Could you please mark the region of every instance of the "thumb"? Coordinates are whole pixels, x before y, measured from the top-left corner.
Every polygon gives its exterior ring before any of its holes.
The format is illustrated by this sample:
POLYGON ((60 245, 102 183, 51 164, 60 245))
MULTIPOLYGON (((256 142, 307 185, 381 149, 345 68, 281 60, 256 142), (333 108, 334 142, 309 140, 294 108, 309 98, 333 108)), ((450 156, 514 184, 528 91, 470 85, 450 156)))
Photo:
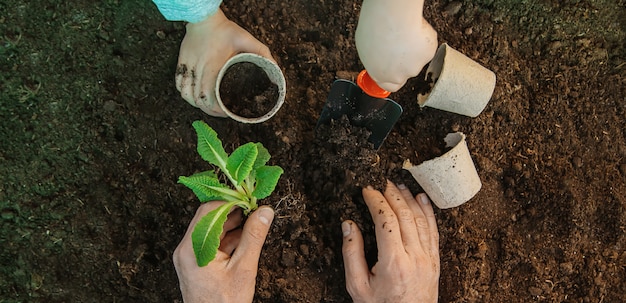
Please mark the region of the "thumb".
POLYGON ((273 57, 269 48, 253 36, 246 31, 238 41, 237 45, 239 52, 243 52, 254 53, 264 57, 276 63, 276 61, 273 57))
POLYGON ((243 268, 253 269, 257 269, 261 250, 264 243, 274 216, 274 210, 268 206, 262 206, 250 215, 244 226, 239 245, 236 249, 231 259, 243 268))
POLYGON ((369 270, 365 258, 363 238, 359 229, 355 222, 348 220, 342 223, 343 241, 343 245, 342 250, 345 268, 346 284, 347 290, 354 299, 354 294, 363 293, 363 287, 369 285, 369 270))

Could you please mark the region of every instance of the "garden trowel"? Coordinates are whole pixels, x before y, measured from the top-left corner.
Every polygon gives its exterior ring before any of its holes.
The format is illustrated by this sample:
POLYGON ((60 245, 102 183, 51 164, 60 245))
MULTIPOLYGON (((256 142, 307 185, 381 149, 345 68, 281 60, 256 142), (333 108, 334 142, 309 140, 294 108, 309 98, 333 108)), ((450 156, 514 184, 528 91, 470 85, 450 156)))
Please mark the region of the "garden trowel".
POLYGON ((364 69, 357 77, 357 84, 349 80, 339 79, 332 84, 326 103, 316 125, 329 124, 332 118, 336 120, 346 115, 352 125, 359 127, 363 127, 370 131, 371 135, 368 139, 374 146, 376 150, 380 147, 403 111, 400 105, 387 97, 390 93, 379 87, 364 69))

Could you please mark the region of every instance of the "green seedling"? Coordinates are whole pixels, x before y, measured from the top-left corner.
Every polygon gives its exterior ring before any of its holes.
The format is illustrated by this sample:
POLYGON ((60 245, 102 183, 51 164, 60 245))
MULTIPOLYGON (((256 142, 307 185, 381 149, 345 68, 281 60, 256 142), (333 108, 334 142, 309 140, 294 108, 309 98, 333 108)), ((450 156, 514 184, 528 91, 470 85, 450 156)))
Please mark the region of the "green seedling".
POLYGON ((192 231, 192 242, 198 266, 205 266, 215 258, 220 242, 220 236, 223 231, 223 226, 232 207, 237 206, 243 209, 244 214, 247 215, 258 207, 257 201, 269 196, 274 190, 283 170, 278 166, 267 166, 270 155, 266 148, 260 143, 247 143, 238 147, 229 156, 225 151, 221 141, 214 130, 203 121, 195 121, 193 125, 198 137, 197 151, 204 160, 217 167, 221 173, 230 181, 232 187, 221 182, 216 171, 212 170, 201 172, 187 177, 182 175, 178 181, 191 189, 202 203, 219 200, 226 202, 200 219, 192 231))

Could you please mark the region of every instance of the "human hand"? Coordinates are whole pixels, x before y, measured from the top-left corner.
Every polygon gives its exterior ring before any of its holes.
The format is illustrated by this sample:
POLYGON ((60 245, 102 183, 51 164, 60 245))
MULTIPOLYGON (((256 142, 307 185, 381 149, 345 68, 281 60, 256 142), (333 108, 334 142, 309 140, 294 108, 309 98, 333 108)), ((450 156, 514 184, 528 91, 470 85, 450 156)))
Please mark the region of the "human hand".
POLYGON ((219 249, 214 260, 204 267, 198 267, 192 245, 191 234, 197 222, 210 211, 218 207, 223 202, 212 202, 201 205, 198 209, 188 228, 184 237, 174 252, 173 260, 179 280, 183 301, 187 303, 194 303, 209 302, 213 303, 236 302, 252 302, 254 294, 256 278, 260 253, 275 213, 270 207, 262 206, 249 216, 243 229, 239 227, 242 219, 241 211, 237 209, 230 214, 224 226, 219 249))
POLYGON ((181 94, 182 98, 192 105, 201 109, 206 113, 213 116, 222 117, 227 116, 219 106, 216 99, 215 86, 218 73, 227 60, 239 53, 246 52, 255 53, 274 61, 269 48, 255 38, 249 33, 235 23, 229 20, 220 9, 215 14, 200 22, 187 24, 185 36, 181 44, 175 79, 176 87, 181 94))
POLYGON ((378 261, 370 272, 365 259, 363 239, 360 230, 354 222, 349 220, 342 223, 343 239, 343 253, 346 275, 346 287, 355 303, 373 302, 416 303, 437 302, 438 296, 439 262, 438 233, 433 210, 429 200, 425 194, 421 194, 414 198, 408 189, 401 185, 397 187, 389 181, 384 195, 370 187, 363 190, 363 197, 374 220, 378 251, 378 261))
POLYGON ((398 90, 406 83, 407 79, 416 76, 434 56, 437 46, 437 33, 423 17, 423 0, 363 0, 355 36, 356 47, 361 61, 367 71, 380 87, 387 91, 394 92, 398 90))

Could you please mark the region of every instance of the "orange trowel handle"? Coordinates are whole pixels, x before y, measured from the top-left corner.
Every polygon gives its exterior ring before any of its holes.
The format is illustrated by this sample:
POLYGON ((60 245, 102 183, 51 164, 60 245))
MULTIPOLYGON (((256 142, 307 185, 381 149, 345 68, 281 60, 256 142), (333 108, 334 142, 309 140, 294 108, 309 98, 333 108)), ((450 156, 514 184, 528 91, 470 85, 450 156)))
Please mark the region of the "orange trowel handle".
POLYGON ((385 90, 378 85, 371 77, 366 70, 362 70, 358 75, 356 81, 358 86, 368 95, 372 97, 379 98, 385 98, 389 96, 390 92, 385 90))

